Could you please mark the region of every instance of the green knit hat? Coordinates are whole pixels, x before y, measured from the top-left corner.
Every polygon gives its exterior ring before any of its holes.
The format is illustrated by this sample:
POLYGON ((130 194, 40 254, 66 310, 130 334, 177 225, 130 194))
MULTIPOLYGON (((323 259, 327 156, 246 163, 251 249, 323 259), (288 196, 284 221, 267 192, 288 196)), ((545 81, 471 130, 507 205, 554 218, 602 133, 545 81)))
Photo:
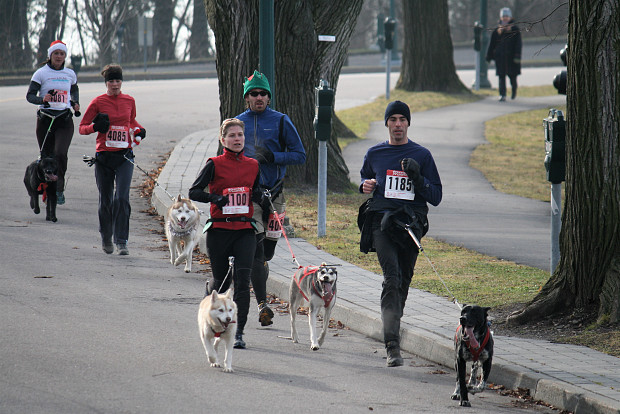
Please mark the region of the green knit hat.
POLYGON ((249 92, 254 89, 262 89, 268 92, 268 96, 271 97, 271 92, 269 84, 267 77, 263 74, 255 70, 253 74, 245 80, 244 85, 244 99, 249 92))

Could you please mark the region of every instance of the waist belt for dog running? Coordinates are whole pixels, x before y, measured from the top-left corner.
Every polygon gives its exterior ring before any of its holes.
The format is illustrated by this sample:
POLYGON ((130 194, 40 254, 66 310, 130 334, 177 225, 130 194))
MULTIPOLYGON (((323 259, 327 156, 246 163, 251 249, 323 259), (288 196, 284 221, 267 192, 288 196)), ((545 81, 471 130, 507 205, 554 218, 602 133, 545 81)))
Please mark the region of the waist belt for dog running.
POLYGON ((211 227, 214 222, 249 222, 256 231, 258 231, 256 224, 256 220, 254 218, 243 216, 238 216, 236 217, 232 217, 214 218, 212 217, 207 220, 203 229, 203 232, 205 232, 211 227))

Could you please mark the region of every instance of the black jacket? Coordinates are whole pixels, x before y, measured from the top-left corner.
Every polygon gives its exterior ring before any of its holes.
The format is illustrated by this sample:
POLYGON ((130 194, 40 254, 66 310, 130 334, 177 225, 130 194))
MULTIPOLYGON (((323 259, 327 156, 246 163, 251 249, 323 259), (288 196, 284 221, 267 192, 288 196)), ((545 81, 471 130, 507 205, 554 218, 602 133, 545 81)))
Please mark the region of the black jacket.
POLYGON ((496 76, 513 76, 521 74, 521 63, 520 63, 522 48, 522 42, 520 30, 511 20, 508 26, 502 28, 502 34, 499 33, 499 27, 493 31, 486 56, 486 61, 494 60, 496 67, 496 76), (518 58, 518 62, 514 61, 518 58))

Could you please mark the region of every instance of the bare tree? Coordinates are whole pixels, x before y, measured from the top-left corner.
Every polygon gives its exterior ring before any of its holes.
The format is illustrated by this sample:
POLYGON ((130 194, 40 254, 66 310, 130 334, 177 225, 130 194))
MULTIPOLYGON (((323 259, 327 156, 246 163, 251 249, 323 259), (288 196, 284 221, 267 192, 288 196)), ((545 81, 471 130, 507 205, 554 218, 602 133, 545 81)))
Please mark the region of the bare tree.
MULTIPOLYGON (((301 166, 292 166, 287 169, 289 181, 299 183, 315 183, 317 179, 318 144, 314 137, 313 121, 314 113, 314 88, 322 77, 336 90, 339 74, 346 57, 346 52, 356 19, 361 8, 362 0, 336 0, 328 2, 288 1, 275 1, 275 89, 277 96, 277 110, 287 113, 297 127, 307 153, 307 162, 301 166), (332 43, 318 41, 318 35, 335 35, 336 41, 332 43)), ((215 35, 217 53, 216 58, 220 95, 220 113, 222 119, 237 115, 244 110, 242 86, 245 77, 251 74, 258 66, 258 0, 204 0, 209 23, 215 35)), ((332 189, 349 185, 348 171, 333 133, 328 143, 328 184, 332 189)))
POLYGON ((404 37, 400 77, 395 88, 413 91, 468 92, 468 88, 463 85, 456 73, 453 57, 453 50, 448 21, 448 7, 447 0, 428 1, 422 0, 410 0, 403 3, 403 15, 404 37))
POLYGON ((46 9, 46 14, 45 23, 43 29, 39 34, 39 38, 37 54, 37 61, 41 62, 47 60, 47 51, 52 41, 57 40, 59 36, 60 28, 62 5, 62 0, 47 0, 46 9))
POLYGON ((156 54, 157 61, 166 61, 175 59, 172 27, 172 22, 177 1, 175 0, 155 0, 155 6, 153 19, 154 43, 156 54))
POLYGON ((620 42, 620 1, 592 0, 587 2, 569 0, 569 36, 567 106, 566 200, 560 239, 561 258, 557 269, 538 295, 526 307, 509 318, 508 322, 523 323, 574 307, 585 308, 594 306, 598 308, 599 321, 620 322, 620 100, 620 52, 617 46, 620 42))

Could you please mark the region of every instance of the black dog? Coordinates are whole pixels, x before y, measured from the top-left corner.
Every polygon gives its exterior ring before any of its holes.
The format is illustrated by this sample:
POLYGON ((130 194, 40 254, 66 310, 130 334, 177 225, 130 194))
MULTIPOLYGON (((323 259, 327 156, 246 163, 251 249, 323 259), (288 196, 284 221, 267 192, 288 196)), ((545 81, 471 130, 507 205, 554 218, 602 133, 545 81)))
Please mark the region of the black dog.
POLYGON ((58 167, 57 160, 52 156, 44 156, 44 157, 29 164, 26 170, 24 178, 24 183, 30 197, 30 206, 36 215, 40 213, 39 200, 39 194, 43 194, 43 201, 47 198, 46 213, 46 220, 56 222, 57 191, 58 167))
POLYGON ((488 312, 490 308, 473 305, 465 305, 461 312, 460 323, 455 335, 455 368, 457 372, 456 388, 451 397, 452 400, 460 400, 460 406, 471 407, 468 397, 468 391, 472 393, 482 392, 485 388, 491 370, 493 351, 493 337, 488 324, 488 312), (469 382, 466 384, 466 365, 467 361, 473 361, 469 382), (482 379, 476 384, 478 380, 478 370, 482 363, 482 379))

